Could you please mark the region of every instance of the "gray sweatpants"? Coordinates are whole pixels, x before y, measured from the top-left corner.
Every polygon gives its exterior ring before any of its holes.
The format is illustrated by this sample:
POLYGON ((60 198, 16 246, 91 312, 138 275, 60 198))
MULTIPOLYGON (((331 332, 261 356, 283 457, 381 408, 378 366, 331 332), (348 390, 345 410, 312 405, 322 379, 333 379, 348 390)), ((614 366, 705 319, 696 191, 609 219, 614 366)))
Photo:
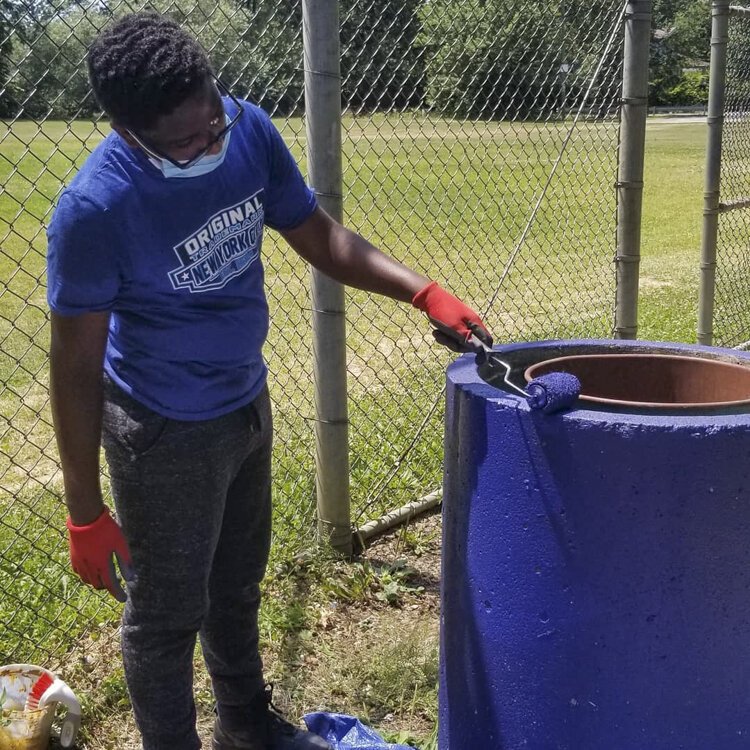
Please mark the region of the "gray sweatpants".
POLYGON ((196 732, 192 661, 198 634, 222 720, 234 725, 264 686, 258 644, 259 585, 267 564, 271 530, 271 468, 272 416, 267 388, 249 405, 224 416, 206 421, 179 421, 166 418, 141 405, 105 377, 103 439, 117 513, 132 555, 136 578, 128 586, 122 626, 122 649, 126 679, 145 750, 195 750, 201 746, 196 732))

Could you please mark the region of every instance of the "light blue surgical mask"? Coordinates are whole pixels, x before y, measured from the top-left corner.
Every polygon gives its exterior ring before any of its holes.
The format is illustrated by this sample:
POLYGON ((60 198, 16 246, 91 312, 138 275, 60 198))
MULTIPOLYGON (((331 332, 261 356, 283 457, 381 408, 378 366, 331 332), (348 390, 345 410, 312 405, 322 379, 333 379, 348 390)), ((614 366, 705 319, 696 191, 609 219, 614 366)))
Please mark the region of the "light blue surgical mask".
MULTIPOLYGON (((130 131, 131 135, 146 153, 150 162, 163 173, 165 178, 189 178, 196 177, 210 173, 221 165, 225 159, 231 135, 231 129, 223 137, 221 149, 217 154, 205 154, 189 167, 182 169, 164 159, 152 154, 146 146, 130 131)), ((229 116, 224 116, 228 125, 230 121, 229 116)))

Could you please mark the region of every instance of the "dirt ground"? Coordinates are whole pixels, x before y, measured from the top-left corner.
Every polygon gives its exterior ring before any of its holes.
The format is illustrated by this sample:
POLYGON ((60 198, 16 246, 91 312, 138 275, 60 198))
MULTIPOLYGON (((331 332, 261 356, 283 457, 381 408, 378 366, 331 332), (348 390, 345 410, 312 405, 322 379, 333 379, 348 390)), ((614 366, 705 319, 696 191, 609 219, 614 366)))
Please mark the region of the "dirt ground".
MULTIPOLYGON (((266 677, 274 685, 273 702, 294 722, 308 712, 322 710, 351 714, 372 725, 389 741, 413 742, 420 747, 432 747, 436 711, 441 527, 439 509, 373 541, 355 563, 336 562, 324 570, 327 578, 322 581, 303 567, 284 593, 290 605, 284 612, 295 614, 290 623, 268 628, 261 633, 266 677), (325 592, 317 604, 315 593, 325 592)), ((141 750, 122 675, 117 628, 110 626, 101 628, 73 651, 60 673, 83 699, 84 723, 78 750, 141 750)), ((209 748, 213 722, 213 700, 208 679, 198 653, 195 663, 195 688, 199 732, 205 748, 209 748)))

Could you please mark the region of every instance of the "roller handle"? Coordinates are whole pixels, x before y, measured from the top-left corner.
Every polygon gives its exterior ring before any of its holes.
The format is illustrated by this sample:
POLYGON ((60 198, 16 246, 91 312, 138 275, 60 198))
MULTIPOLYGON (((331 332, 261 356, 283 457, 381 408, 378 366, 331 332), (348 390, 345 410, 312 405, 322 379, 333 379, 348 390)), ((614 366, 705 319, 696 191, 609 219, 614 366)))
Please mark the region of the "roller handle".
POLYGON ((428 317, 431 325, 446 338, 449 339, 457 345, 455 350, 461 352, 472 352, 477 354, 477 361, 480 365, 486 360, 487 354, 492 352, 491 343, 489 344, 482 340, 475 331, 480 328, 475 324, 470 322, 466 324, 473 332, 464 338, 460 333, 443 322, 432 317, 428 317))
POLYGON ((503 380, 506 386, 527 399, 530 409, 540 411, 546 414, 551 414, 568 409, 574 404, 581 392, 581 383, 575 375, 568 373, 551 373, 535 379, 527 385, 526 391, 516 385, 510 380, 511 366, 496 355, 490 359, 494 352, 491 346, 478 335, 479 327, 469 321, 467 325, 473 332, 465 339, 456 331, 440 321, 430 317, 430 322, 442 334, 461 345, 461 351, 475 352, 477 365, 483 365, 489 361, 493 367, 504 369, 503 380))

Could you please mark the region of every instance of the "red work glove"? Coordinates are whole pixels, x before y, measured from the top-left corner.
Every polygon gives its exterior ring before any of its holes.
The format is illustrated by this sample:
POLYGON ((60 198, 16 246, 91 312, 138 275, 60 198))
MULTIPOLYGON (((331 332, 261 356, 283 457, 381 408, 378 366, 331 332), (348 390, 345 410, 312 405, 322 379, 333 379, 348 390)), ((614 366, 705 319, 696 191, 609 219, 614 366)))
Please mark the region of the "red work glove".
POLYGON ((454 296, 432 281, 415 295, 412 301, 413 306, 426 313, 437 330, 432 333, 438 342, 457 352, 471 352, 481 350, 480 346, 471 342, 472 334, 488 346, 492 347, 492 338, 478 314, 454 296))
POLYGON ((114 562, 116 558, 123 580, 130 581, 134 577, 129 550, 121 529, 111 516, 109 511, 106 507, 98 518, 89 524, 76 527, 68 517, 66 524, 69 534, 70 559, 74 571, 86 583, 98 589, 106 588, 118 601, 124 602, 127 597, 116 574, 114 562))

